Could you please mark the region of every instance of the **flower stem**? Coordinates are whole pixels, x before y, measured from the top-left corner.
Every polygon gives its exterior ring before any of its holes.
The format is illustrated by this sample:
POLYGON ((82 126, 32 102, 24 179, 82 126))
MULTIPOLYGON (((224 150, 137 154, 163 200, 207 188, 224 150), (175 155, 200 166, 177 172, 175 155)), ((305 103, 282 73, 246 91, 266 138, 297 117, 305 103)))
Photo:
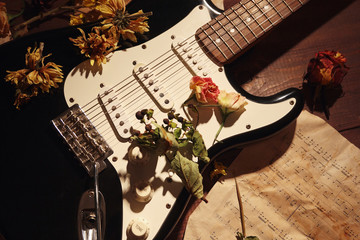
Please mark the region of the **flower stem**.
POLYGON ((47 16, 59 14, 60 12, 62 13, 66 11, 72 11, 76 9, 80 8, 80 6, 61 6, 56 8, 55 8, 44 13, 42 13, 24 22, 13 27, 14 30, 16 31, 34 22, 42 19, 47 16))
POLYGON ((223 114, 223 119, 222 123, 221 123, 219 128, 216 134, 212 144, 213 146, 217 141, 217 139, 221 131, 224 126, 226 119, 228 116, 228 114, 223 114))

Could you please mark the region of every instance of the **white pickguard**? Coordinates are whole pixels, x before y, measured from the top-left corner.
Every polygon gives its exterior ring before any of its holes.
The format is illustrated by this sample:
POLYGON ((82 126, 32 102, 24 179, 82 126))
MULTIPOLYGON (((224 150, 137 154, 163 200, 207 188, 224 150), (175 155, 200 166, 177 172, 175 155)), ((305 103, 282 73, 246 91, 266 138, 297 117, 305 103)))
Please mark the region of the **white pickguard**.
MULTIPOLYGON (((166 32, 142 45, 114 53, 100 71, 91 67, 88 60, 72 70, 66 79, 64 88, 66 101, 69 106, 78 103, 101 134, 114 151, 113 155, 109 159, 119 175, 123 190, 123 239, 127 239, 126 234, 126 229, 130 221, 138 217, 143 217, 148 221, 150 229, 148 239, 153 239, 164 221, 183 186, 179 178, 175 177, 171 183, 166 180, 169 176, 168 171, 169 167, 165 159, 152 156, 150 162, 141 166, 136 166, 129 164, 127 155, 130 144, 126 139, 131 135, 125 130, 131 127, 143 131, 144 127, 135 117, 136 112, 145 108, 155 109, 154 116, 161 124, 162 119, 166 117, 166 112, 171 106, 184 117, 185 114, 180 106, 190 95, 189 83, 193 72, 200 76, 211 77, 214 82, 222 89, 230 92, 235 91, 229 83, 222 69, 209 60, 195 42, 194 34, 197 28, 211 20, 208 11, 204 6, 198 6, 182 21, 166 32), (140 181, 150 181, 154 188, 154 194, 152 200, 147 203, 139 203, 134 200, 131 189, 135 183, 140 181), (114 119, 113 124, 117 129, 115 134, 99 104, 98 94, 106 107, 110 117, 114 119), (178 58, 172 48, 184 59, 190 70, 178 58), (164 93, 164 97, 160 97, 159 93, 164 93), (170 100, 166 105, 165 100, 170 100)), ((230 118, 220 134, 218 140, 266 126, 284 117, 295 106, 289 103, 297 99, 290 99, 283 102, 272 104, 261 104, 249 101, 245 111, 240 117, 235 114, 230 118), (249 130, 246 125, 252 126, 249 130)), ((221 120, 218 110, 204 109, 201 114, 198 130, 203 136, 206 146, 210 147, 213 141, 221 120)))

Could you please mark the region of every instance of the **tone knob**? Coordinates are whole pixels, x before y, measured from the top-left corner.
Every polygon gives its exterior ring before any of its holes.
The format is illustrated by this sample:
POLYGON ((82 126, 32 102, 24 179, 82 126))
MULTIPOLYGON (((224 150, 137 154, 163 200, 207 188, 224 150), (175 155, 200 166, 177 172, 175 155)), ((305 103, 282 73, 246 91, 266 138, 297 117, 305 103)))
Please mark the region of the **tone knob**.
POLYGON ((147 202, 151 200, 154 193, 154 190, 150 183, 148 182, 143 181, 136 184, 134 188, 135 199, 139 202, 147 202))
POLYGON ((132 220, 129 224, 127 228, 127 235, 129 239, 130 240, 144 240, 148 238, 149 232, 150 231, 149 224, 147 220, 141 217, 139 217, 137 218, 132 220))
POLYGON ((131 146, 128 153, 129 159, 130 161, 135 164, 144 164, 148 162, 149 161, 149 157, 148 153, 145 149, 141 148, 138 146, 131 146))

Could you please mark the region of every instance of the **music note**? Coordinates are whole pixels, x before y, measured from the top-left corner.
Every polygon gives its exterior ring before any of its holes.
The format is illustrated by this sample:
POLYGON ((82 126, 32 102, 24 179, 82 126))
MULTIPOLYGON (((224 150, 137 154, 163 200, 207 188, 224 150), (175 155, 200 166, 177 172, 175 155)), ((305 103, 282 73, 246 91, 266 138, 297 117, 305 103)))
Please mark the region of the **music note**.
MULTIPOLYGON (((257 236, 261 239, 305 240, 316 239, 342 239, 357 240, 360 235, 360 195, 359 190, 360 178, 358 174, 360 170, 360 150, 351 145, 338 133, 332 128, 322 124, 322 120, 307 113, 302 113, 298 120, 294 136, 287 136, 293 140, 285 152, 275 161, 268 160, 274 158, 268 150, 280 147, 286 139, 287 133, 247 148, 240 153, 238 159, 249 159, 249 155, 257 159, 264 159, 264 162, 272 162, 269 166, 252 173, 237 176, 237 180, 241 183, 241 193, 244 198, 243 202, 247 227, 247 232, 257 236), (323 126, 323 135, 318 136, 313 130, 312 123, 316 126, 323 126), (333 139, 325 145, 324 139, 333 139)), ((221 184, 216 184, 207 197, 209 204, 201 204, 190 218, 197 226, 211 224, 211 218, 207 216, 212 212, 217 212, 212 228, 221 239, 234 239, 234 231, 239 228, 239 223, 232 226, 231 221, 240 217, 232 179, 228 178, 221 184), (220 202, 225 202, 220 206, 216 205, 220 202)), ((236 162, 228 169, 236 174, 237 169, 242 169, 243 161, 236 162)), ((185 236, 185 240, 196 239, 189 228, 185 236)), ((202 234, 208 235, 205 230, 202 234)), ((210 234, 215 239, 220 239, 210 234)))

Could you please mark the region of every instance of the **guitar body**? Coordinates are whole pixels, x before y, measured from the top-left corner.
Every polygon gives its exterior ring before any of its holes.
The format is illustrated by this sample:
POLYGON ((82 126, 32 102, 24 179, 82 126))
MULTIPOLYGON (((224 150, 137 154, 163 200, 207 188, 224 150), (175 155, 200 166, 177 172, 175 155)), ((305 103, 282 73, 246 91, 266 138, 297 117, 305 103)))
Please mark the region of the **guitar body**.
MULTIPOLYGON (((2 81, 1 88, 2 131, 4 137, 1 152, 1 197, 0 231, 7 240, 18 239, 78 239, 77 219, 78 207, 82 194, 93 187, 93 179, 79 163, 58 134, 51 121, 74 104, 78 104, 114 152, 105 162, 106 168, 99 174, 100 190, 106 202, 106 224, 105 239, 129 239, 129 227, 134 220, 139 220, 149 228, 148 239, 164 239, 179 218, 190 196, 177 176, 172 176, 170 167, 166 159, 140 148, 141 155, 146 156, 145 163, 134 163, 136 144, 129 141, 131 129, 143 131, 144 127, 135 116, 136 112, 145 108, 154 109, 154 117, 160 124, 170 109, 174 109, 183 116, 193 120, 203 137, 211 158, 235 146, 240 146, 272 135, 296 119, 303 107, 303 103, 300 92, 295 89, 290 89, 271 97, 261 98, 250 95, 237 86, 232 86, 226 75, 226 69, 213 61, 204 53, 195 40, 195 31, 211 20, 216 14, 203 5, 196 6, 193 1, 165 1, 158 11, 147 1, 134 1, 139 5, 128 6, 154 12, 154 18, 159 22, 150 22, 150 31, 160 35, 136 46, 115 52, 110 57, 109 62, 100 68, 92 67, 88 61, 76 55, 67 38, 76 36, 74 29, 64 29, 60 38, 54 31, 45 38, 41 35, 0 48, 3 53, 12 54, 8 47, 21 47, 15 54, 21 59, 20 66, 28 44, 32 41, 45 41, 45 51, 53 52, 55 62, 64 66, 66 77, 63 89, 48 95, 43 95, 32 100, 19 111, 12 106, 12 87, 2 81), (234 113, 229 116, 218 138, 219 142, 213 145, 213 140, 222 120, 220 110, 215 107, 207 107, 199 108, 199 114, 194 114, 182 105, 190 95, 189 83, 193 74, 204 77, 211 77, 221 90, 229 92, 239 92, 247 98, 246 111, 241 114, 234 113), (152 185, 152 200, 138 201, 134 193, 134 187, 143 182, 152 185), (170 21, 158 16, 172 16, 179 5, 182 11, 170 21), (155 28, 163 23, 166 28, 171 23, 175 24, 171 29, 155 28), (54 52, 56 45, 64 46, 54 52)), ((18 65, 4 62, 3 66, 10 70, 20 69, 11 67, 18 65)))

